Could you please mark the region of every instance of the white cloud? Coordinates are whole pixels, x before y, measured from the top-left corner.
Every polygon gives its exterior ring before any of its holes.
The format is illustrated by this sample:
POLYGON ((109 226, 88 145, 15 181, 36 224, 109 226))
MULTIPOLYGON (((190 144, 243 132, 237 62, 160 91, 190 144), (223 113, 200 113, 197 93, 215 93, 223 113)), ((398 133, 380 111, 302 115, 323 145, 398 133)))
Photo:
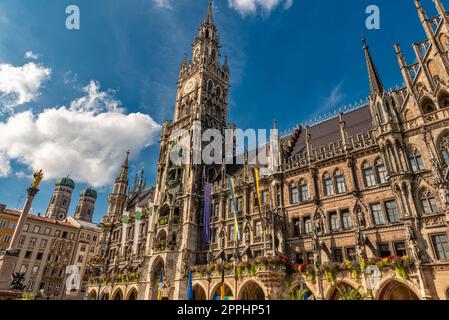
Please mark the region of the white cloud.
POLYGON ((119 101, 114 100, 108 93, 98 91, 98 82, 92 82, 85 88, 86 96, 74 101, 69 108, 64 107, 47 109, 36 115, 29 111, 19 113, 12 115, 4 122, 0 122, 0 174, 6 175, 10 173, 10 161, 16 161, 29 167, 30 171, 42 168, 46 179, 52 179, 63 176, 70 175, 75 181, 87 183, 95 187, 102 187, 110 184, 118 173, 126 151, 131 149, 131 155, 137 155, 140 151, 154 142, 161 127, 149 116, 139 113, 125 114, 121 108, 107 110, 110 103, 120 105, 119 101), (98 101, 110 101, 103 105, 98 101))
POLYGON ((39 91, 42 86, 43 82, 50 78, 52 72, 50 68, 46 68, 33 62, 31 62, 19 67, 15 67, 9 64, 0 64, 0 112, 2 105, 4 109, 10 109, 29 102, 35 100, 40 93, 39 91))
POLYGON ((0 177, 4 177, 8 176, 11 170, 10 163, 7 157, 6 158, 6 154, 0 151, 0 177))
POLYGON ((106 92, 100 92, 100 84, 96 81, 91 81, 86 87, 82 88, 86 95, 74 101, 72 101, 69 109, 72 111, 87 112, 93 112, 97 113, 102 112, 124 112, 120 101, 114 99, 115 91, 110 89, 106 92))
POLYGON ((153 2, 157 7, 162 8, 169 9, 173 8, 171 6, 170 0, 153 0, 153 2))
POLYGON ((28 59, 36 60, 39 59, 40 55, 35 53, 31 51, 27 51, 25 54, 25 58, 28 59))
POLYGON ((278 6, 283 5, 283 9, 286 10, 290 8, 293 4, 293 0, 228 0, 229 7, 230 7, 238 11, 241 15, 254 14, 258 12, 258 11, 262 11, 263 13, 268 14, 278 6))
POLYGON ((335 86, 330 94, 325 100, 322 108, 326 110, 330 108, 336 108, 341 101, 343 100, 344 96, 344 94, 341 89, 344 82, 340 82, 339 84, 335 86))

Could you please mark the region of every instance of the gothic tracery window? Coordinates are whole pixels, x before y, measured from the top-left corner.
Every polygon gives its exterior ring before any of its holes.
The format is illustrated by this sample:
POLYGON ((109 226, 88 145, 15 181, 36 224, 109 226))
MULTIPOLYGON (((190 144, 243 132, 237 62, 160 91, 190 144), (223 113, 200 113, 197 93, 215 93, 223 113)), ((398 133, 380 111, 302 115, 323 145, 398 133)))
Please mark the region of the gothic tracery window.
POLYGON ((376 185, 376 179, 374 170, 371 164, 367 162, 366 161, 363 165, 363 174, 366 188, 367 187, 371 187, 376 185))
POLYGON ((445 108, 449 107, 449 95, 446 93, 442 95, 439 100, 439 104, 440 108, 445 108))
POLYGON ((300 193, 301 201, 304 202, 309 200, 309 194, 307 182, 305 179, 301 179, 300 184, 300 193))
POLYGON ((292 183, 290 186, 290 199, 291 204, 297 204, 299 201, 299 194, 298 187, 296 183, 292 183))
POLYGON ((424 214, 429 214, 436 213, 438 210, 437 204, 435 198, 429 189, 425 188, 420 191, 420 192, 419 196, 422 208, 424 214))
POLYGON ((423 114, 426 114, 431 113, 436 111, 436 108, 434 104, 430 99, 426 99, 422 104, 422 108, 423 114))
POLYGON ((347 191, 346 186, 344 174, 342 170, 338 169, 335 172, 335 178, 337 189, 337 193, 339 194, 344 193, 347 191))
POLYGON ((380 184, 383 184, 387 182, 387 177, 388 173, 382 159, 381 160, 380 158, 375 161, 375 165, 376 171, 379 181, 380 184))
POLYGON ((413 172, 417 172, 425 169, 424 163, 422 159, 422 157, 419 151, 415 148, 411 148, 408 153, 408 158, 413 172))
POLYGON ((333 180, 331 176, 327 173, 326 172, 323 176, 323 182, 325 194, 326 196, 330 196, 335 194, 335 192, 333 180))

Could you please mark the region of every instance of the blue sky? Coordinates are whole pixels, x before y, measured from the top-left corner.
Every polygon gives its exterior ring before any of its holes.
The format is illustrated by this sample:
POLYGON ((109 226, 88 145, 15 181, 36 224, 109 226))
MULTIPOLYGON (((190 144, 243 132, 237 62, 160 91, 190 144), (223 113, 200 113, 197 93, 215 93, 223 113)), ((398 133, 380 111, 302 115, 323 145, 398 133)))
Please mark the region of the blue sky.
MULTIPOLYGON (((72 214, 81 189, 89 185, 94 185, 99 192, 95 216, 97 222, 104 215, 111 184, 127 148, 131 149, 130 179, 144 167, 149 182, 154 182, 158 152, 159 125, 172 116, 179 65, 184 52, 190 53, 193 37, 206 12, 207 0, 37 0, 1 0, 0 5, 0 63, 4 73, 15 78, 0 83, 0 134, 0 179, 0 203, 5 203, 11 208, 20 208, 34 166, 48 166, 48 176, 34 202, 33 212, 45 212, 54 184, 53 176, 71 175, 77 184, 72 201, 72 214), (68 31, 65 27, 65 8, 71 4, 79 5, 81 15, 81 30, 68 31), (20 86, 20 79, 33 80, 34 86, 20 86), (17 79, 29 71, 31 76, 17 79), (19 84, 15 92, 11 84, 19 84), (81 159, 85 153, 89 161, 81 159), (96 110, 88 113, 90 106, 96 110)), ((412 1, 399 0, 293 1, 284 0, 273 1, 273 8, 262 8, 263 0, 214 0, 214 19, 221 34, 222 56, 228 55, 231 69, 230 121, 242 128, 270 128, 274 117, 282 131, 322 114, 366 98, 369 88, 360 39, 362 34, 366 36, 386 88, 403 83, 393 48, 394 42, 400 42, 409 64, 415 60, 410 44, 426 39, 412 1), (367 30, 365 8, 373 3, 381 9, 381 30, 367 30)), ((432 0, 422 0, 430 16, 436 14, 432 0)))

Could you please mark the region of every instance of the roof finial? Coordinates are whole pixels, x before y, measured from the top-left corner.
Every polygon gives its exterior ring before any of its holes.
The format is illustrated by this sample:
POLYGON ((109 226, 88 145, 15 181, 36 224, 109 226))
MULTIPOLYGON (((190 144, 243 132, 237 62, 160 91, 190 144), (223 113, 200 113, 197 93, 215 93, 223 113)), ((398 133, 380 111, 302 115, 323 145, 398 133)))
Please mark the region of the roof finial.
POLYGON ((204 22, 206 24, 213 24, 213 22, 212 15, 213 17, 212 8, 212 0, 209 0, 208 6, 208 10, 206 18, 204 22))
POLYGON ((382 82, 379 74, 375 66, 372 58, 365 38, 363 37, 362 36, 362 41, 364 52, 365 50, 365 55, 368 73, 369 80, 371 89, 371 94, 377 93, 381 94, 384 90, 382 82))

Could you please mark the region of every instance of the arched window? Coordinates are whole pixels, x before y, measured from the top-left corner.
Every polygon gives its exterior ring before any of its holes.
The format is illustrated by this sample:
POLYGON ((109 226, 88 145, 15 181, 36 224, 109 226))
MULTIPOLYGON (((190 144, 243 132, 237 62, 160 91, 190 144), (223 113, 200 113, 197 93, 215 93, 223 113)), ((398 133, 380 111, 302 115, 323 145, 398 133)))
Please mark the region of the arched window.
POLYGON ((445 93, 441 95, 439 99, 439 104, 440 108, 445 108, 449 107, 449 94, 445 93))
POLYGON ((449 133, 446 133, 441 139, 439 145, 442 156, 444 161, 446 165, 449 165, 449 133))
POLYGON ((382 159, 378 158, 375 162, 375 166, 378 179, 378 181, 380 184, 384 184, 388 181, 387 180, 388 173, 382 159))
POLYGON ((374 170, 372 166, 369 162, 365 162, 362 167, 365 184, 366 187, 371 187, 376 185, 376 179, 374 170))
POLYGON ((417 172, 425 169, 425 168, 420 152, 415 148, 411 148, 408 152, 408 158, 413 172, 417 172))
POLYGON ((296 183, 292 183, 290 186, 290 200, 291 204, 297 204, 299 201, 299 192, 298 187, 296 183))
POLYGON ((207 90, 210 94, 211 93, 213 92, 214 84, 212 80, 208 80, 207 85, 207 90))
POLYGON ((334 174, 337 188, 337 193, 339 194, 347 192, 347 188, 346 187, 344 173, 342 170, 338 169, 337 169, 334 174))
POLYGON ((335 193, 334 185, 332 177, 327 173, 326 172, 323 176, 323 184, 325 195, 328 196, 334 195, 335 193))
POLYGON ((300 197, 302 202, 308 201, 309 199, 309 194, 307 182, 305 179, 301 179, 300 182, 300 197))
POLYGON ((220 86, 217 86, 216 89, 216 95, 218 98, 222 98, 222 90, 220 86))
POLYGON ((423 114, 426 114, 431 113, 436 111, 436 108, 433 102, 429 99, 425 99, 422 104, 422 108, 423 114))
POLYGON ((420 192, 419 196, 422 208, 424 214, 430 214, 438 212, 438 209, 436 201, 432 193, 427 188, 423 188, 420 192))

